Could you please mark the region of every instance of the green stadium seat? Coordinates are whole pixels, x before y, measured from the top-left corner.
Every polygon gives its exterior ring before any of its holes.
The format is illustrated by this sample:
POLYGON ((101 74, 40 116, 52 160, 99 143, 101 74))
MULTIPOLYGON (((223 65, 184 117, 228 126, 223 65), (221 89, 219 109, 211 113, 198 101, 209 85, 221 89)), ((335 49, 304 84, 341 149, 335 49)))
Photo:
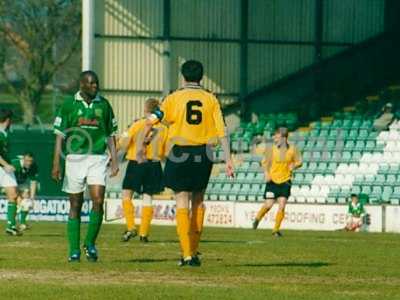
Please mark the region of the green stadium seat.
POLYGON ((376 148, 376 142, 373 140, 368 140, 365 146, 365 151, 371 152, 375 150, 376 148))
POLYGON ((307 184, 311 184, 312 180, 313 182, 314 176, 312 173, 306 173, 304 176, 303 182, 307 185, 307 184))
POLYGON ((388 169, 387 174, 391 174, 396 175, 400 173, 400 166, 398 165, 390 165, 389 170, 388 169))
POLYGON ((229 200, 229 194, 230 194, 232 189, 232 185, 228 183, 225 183, 222 188, 219 192, 218 195, 218 199, 222 201, 226 201, 229 200))
POLYGON ((328 163, 324 162, 320 162, 318 165, 317 170, 316 168, 316 172, 323 174, 325 174, 329 173, 328 170, 328 163))
POLYGON ((248 171, 253 172, 258 172, 262 171, 262 168, 259 162, 252 162, 250 166, 249 167, 248 171))
POLYGON ((245 182, 246 178, 246 177, 248 173, 240 172, 242 173, 238 173, 236 179, 236 181, 240 183, 245 182))
POLYGON ((389 172, 389 168, 390 168, 389 164, 383 164, 381 165, 380 166, 378 172, 378 174, 387 174, 389 172))
POLYGON ((313 162, 317 162, 321 160, 321 152, 317 151, 313 151, 315 152, 311 152, 311 161, 313 162))
POLYGON ((240 201, 245 201, 247 200, 247 196, 250 192, 250 184, 243 184, 240 189, 237 196, 237 200, 240 201))
POLYGON ((345 151, 354 151, 355 149, 355 144, 354 140, 348 140, 345 144, 345 151))
POLYGON ((361 129, 357 138, 357 140, 367 141, 366 140, 368 139, 369 135, 369 134, 368 130, 363 129, 362 131, 361 129))
POLYGON ((360 140, 358 140, 355 145, 354 150, 355 151, 364 151, 365 147, 365 142, 360 140))
POLYGON ((369 195, 372 191, 372 189, 370 185, 366 185, 362 186, 362 188, 361 193, 369 195))
POLYGON ((243 183, 247 183, 249 184, 254 183, 257 173, 253 172, 251 172, 247 173, 247 174, 243 182, 243 183))
POLYGON ((361 193, 361 187, 358 185, 353 185, 351 189, 351 194, 357 194, 357 195, 361 193))
POLYGON ((370 132, 367 139, 370 141, 375 141, 377 139, 378 135, 378 133, 373 131, 374 132, 370 132))
POLYGON ((336 140, 328 140, 326 144, 326 148, 324 148, 328 151, 332 151, 335 150, 336 146, 336 140))
POLYGON ((361 159, 362 155, 360 151, 356 151, 352 153, 351 162, 354 163, 358 163, 361 159))
POLYGON ((314 148, 315 151, 320 151, 324 150, 325 146, 325 140, 318 140, 315 145, 314 148))
POLYGON ((381 185, 385 184, 386 180, 386 176, 382 174, 379 174, 375 176, 374 181, 376 184, 381 185))
POLYGON ((373 124, 373 121, 371 120, 364 120, 361 125, 360 128, 364 129, 368 129, 372 128, 373 124))
POLYGON ((383 190, 381 199, 383 203, 389 203, 390 201, 390 199, 393 193, 393 191, 392 187, 389 186, 385 186, 383 190))
POLYGON ((336 204, 337 202, 336 198, 334 197, 328 197, 326 201, 327 204, 336 204))
POLYGON ((387 185, 392 186, 392 187, 397 185, 397 181, 396 174, 389 174, 388 176, 387 174, 386 183, 387 185))
POLYGON ((302 156, 303 162, 307 162, 311 161, 312 157, 312 152, 306 151, 305 151, 302 156))
POLYGON ((390 204, 393 205, 400 205, 400 199, 399 198, 393 199, 393 197, 390 201, 390 204))
POLYGON ((235 183, 230 190, 228 194, 228 200, 231 201, 236 201, 241 190, 241 184, 235 183))
POLYGON ((357 117, 357 119, 354 119, 352 124, 352 128, 356 128, 359 129, 361 127, 362 123, 363 122, 359 119, 358 118, 360 117, 357 117))
POLYGON ((239 172, 247 172, 249 170, 250 166, 250 162, 246 162, 246 161, 244 162, 236 168, 236 171, 239 172))
POLYGON ((358 130, 356 130, 352 129, 352 131, 351 129, 348 135, 347 138, 348 139, 352 141, 356 140, 358 136, 358 130))
POLYGON ((346 151, 342 153, 341 162, 343 162, 347 163, 351 162, 352 156, 351 152, 350 151, 346 151))
MULTIPOLYGON (((335 162, 331 162, 327 165, 329 166, 327 167, 329 172, 332 173, 334 173, 336 170, 338 166, 339 165, 335 162)), ((331 161, 331 159, 328 160, 331 161)))
POLYGON ((257 174, 256 172, 256 177, 254 179, 253 183, 262 184, 266 183, 265 182, 265 174, 262 172, 258 172, 257 174))
POLYGON ((260 184, 253 184, 248 194, 248 198, 247 196, 248 201, 253 201, 251 202, 257 201, 260 196, 262 197, 263 191, 264 186, 260 184))

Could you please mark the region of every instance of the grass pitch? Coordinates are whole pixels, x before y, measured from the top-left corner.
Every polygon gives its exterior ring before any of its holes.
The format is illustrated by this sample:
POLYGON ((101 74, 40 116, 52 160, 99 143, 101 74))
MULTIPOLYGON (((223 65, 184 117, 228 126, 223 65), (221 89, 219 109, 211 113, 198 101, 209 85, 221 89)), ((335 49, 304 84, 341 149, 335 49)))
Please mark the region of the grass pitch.
POLYGON ((104 225, 98 243, 101 259, 96 263, 89 263, 83 258, 81 264, 67 264, 66 259, 66 225, 58 223, 33 223, 33 229, 21 237, 0 236, 0 299, 190 299, 370 299, 400 299, 400 236, 392 234, 354 234, 342 232, 306 232, 284 231, 284 239, 273 238, 267 230, 224 229, 206 228, 201 246, 203 254, 203 265, 199 268, 177 268, 178 246, 175 227, 152 227, 151 243, 144 245, 135 240, 125 244, 119 241, 123 227, 119 225, 104 225))

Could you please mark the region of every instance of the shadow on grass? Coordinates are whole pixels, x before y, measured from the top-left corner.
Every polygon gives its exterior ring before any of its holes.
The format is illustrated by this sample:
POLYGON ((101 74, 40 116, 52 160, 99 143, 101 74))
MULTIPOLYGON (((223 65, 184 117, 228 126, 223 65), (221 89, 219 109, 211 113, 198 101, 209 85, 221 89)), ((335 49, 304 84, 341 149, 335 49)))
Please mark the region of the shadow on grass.
POLYGON ((172 262, 176 262, 179 260, 175 259, 169 259, 165 258, 161 259, 141 258, 142 259, 119 260, 114 260, 114 262, 119 263, 154 263, 169 262, 174 261, 172 262))
POLYGON ((225 244, 246 244, 250 241, 236 240, 201 240, 200 243, 213 243, 220 244, 218 243, 225 244))
POLYGON ((180 241, 176 240, 150 240, 149 244, 150 242, 150 244, 154 243, 158 244, 157 243, 161 244, 166 243, 164 244, 173 243, 177 243, 180 241))
MULTIPOLYGON (((213 244, 211 243, 220 244, 218 243, 225 244, 245 244, 249 242, 247 241, 241 241, 235 240, 237 241, 227 240, 201 240, 200 243, 202 244, 204 243, 209 244, 207 243, 213 244)), ((157 243, 161 244, 166 243, 164 244, 173 243, 179 243, 179 241, 177 240, 150 240, 150 243, 157 243)))
POLYGON ((331 266, 335 264, 324 262, 284 262, 280 263, 269 263, 265 264, 261 263, 259 264, 253 263, 255 264, 249 264, 235 265, 235 267, 298 267, 317 268, 329 266, 331 266))
MULTIPOLYGON (((36 237, 63 237, 63 234, 54 233, 54 234, 49 233, 47 234, 29 234, 30 235, 29 236, 36 237)), ((26 235, 28 236, 28 235, 27 233, 26 235)))

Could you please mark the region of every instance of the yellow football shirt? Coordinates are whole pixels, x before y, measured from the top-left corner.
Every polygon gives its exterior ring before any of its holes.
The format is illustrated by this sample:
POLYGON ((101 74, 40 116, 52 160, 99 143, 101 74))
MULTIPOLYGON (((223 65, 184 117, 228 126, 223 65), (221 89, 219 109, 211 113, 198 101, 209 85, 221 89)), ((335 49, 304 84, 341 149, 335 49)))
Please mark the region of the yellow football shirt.
POLYGON ((163 121, 168 124, 168 145, 196 145, 213 144, 217 143, 218 139, 225 136, 225 125, 219 102, 213 94, 207 91, 199 85, 187 85, 183 88, 176 91, 165 98, 161 105, 161 110, 164 114, 163 121))
MULTIPOLYGON (((166 141, 168 134, 168 130, 166 126, 158 122, 153 128, 148 139, 149 140, 148 144, 145 149, 146 158, 149 160, 160 160, 164 158, 165 154, 166 141)), ((146 123, 146 119, 141 119, 132 124, 127 133, 129 138, 129 143, 127 149, 126 159, 131 160, 136 160, 137 150, 137 144, 138 138, 143 132, 146 123)))
POLYGON ((295 146, 291 145, 287 148, 278 148, 275 144, 271 147, 266 149, 266 153, 262 163, 265 169, 266 177, 270 179, 273 183, 280 184, 286 182, 290 180, 292 176, 292 170, 290 166, 293 165, 294 167, 301 166, 302 162, 301 154, 300 153, 295 146))

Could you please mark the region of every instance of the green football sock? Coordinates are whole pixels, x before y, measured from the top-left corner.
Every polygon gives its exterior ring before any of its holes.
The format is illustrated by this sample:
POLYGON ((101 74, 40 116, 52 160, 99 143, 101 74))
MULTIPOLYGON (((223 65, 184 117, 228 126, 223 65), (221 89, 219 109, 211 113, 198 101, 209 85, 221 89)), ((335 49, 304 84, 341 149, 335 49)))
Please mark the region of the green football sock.
POLYGON ((68 219, 67 230, 68 237, 69 243, 69 249, 70 255, 80 251, 80 219, 76 218, 74 219, 68 219))
POLYGON ((16 220, 17 204, 14 202, 10 202, 9 200, 7 210, 7 228, 12 228, 16 226, 16 220))
POLYGON ((27 211, 21 210, 20 213, 20 224, 26 224, 26 220, 29 213, 29 211, 27 211))
POLYGON ((85 245, 88 246, 92 246, 94 245, 101 227, 103 216, 103 212, 98 212, 91 210, 89 218, 89 222, 87 234, 85 240, 85 245))

